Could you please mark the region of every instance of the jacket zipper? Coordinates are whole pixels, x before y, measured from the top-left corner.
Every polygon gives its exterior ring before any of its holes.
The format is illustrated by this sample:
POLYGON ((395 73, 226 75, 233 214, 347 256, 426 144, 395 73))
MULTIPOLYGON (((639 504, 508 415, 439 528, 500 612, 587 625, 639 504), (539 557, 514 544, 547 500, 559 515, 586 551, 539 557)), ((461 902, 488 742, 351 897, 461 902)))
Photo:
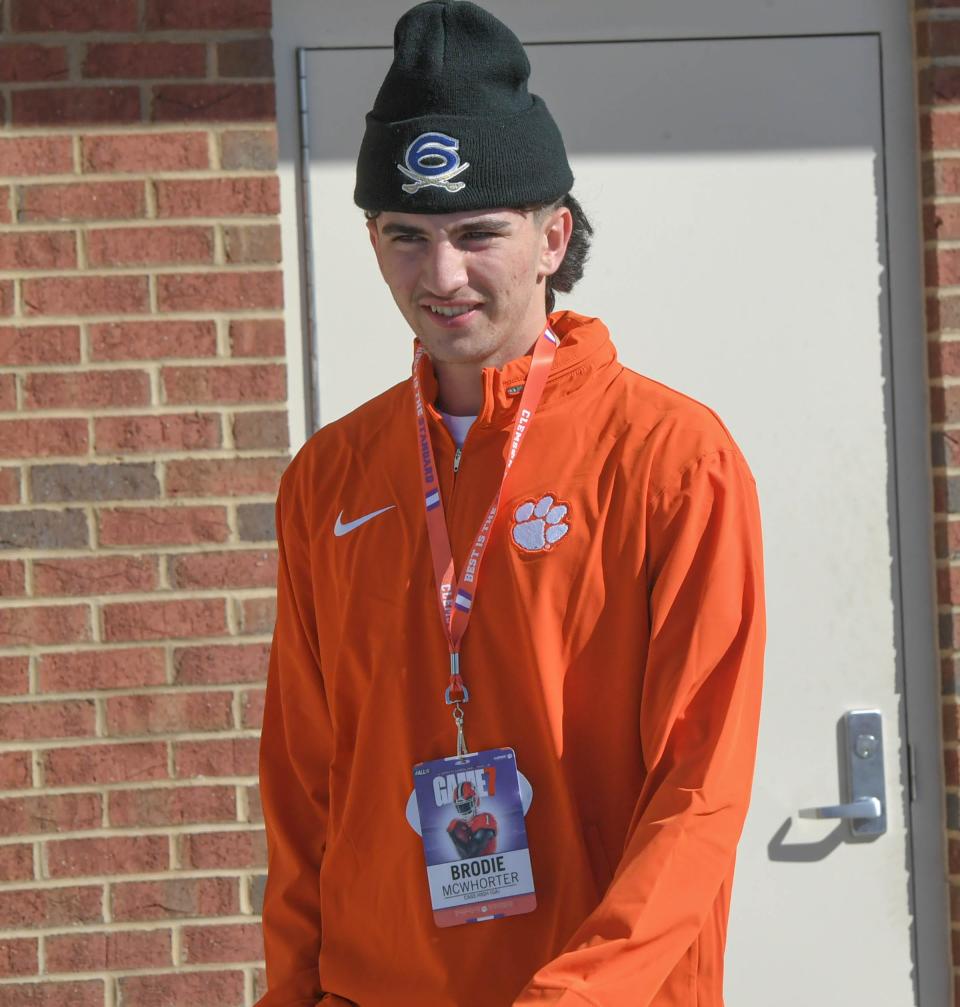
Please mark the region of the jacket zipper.
POLYGON ((462 463, 462 459, 466 444, 473 433, 478 421, 475 421, 467 432, 466 436, 462 445, 458 446, 455 445, 455 450, 453 460, 453 488, 455 491, 456 483, 456 477, 462 463))
POLYGON ((439 426, 442 430, 442 435, 446 437, 455 450, 453 455, 451 492, 449 501, 444 501, 445 511, 449 521, 453 511, 453 504, 456 491, 457 475, 461 466, 464 449, 468 440, 472 435, 477 424, 476 420, 467 432, 463 445, 457 446, 449 430, 441 419, 439 426))

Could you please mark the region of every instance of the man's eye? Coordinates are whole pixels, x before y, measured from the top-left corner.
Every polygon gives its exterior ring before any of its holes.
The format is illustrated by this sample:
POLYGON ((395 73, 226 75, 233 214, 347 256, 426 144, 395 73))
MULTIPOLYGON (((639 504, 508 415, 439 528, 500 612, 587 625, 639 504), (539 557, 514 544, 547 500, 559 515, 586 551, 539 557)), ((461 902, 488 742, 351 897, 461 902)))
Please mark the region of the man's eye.
POLYGON ((401 234, 393 236, 393 243, 413 243, 421 240, 421 236, 410 234, 401 234))
POLYGON ((475 231, 465 233, 464 236, 465 240, 477 241, 478 240, 487 240, 497 236, 496 232, 475 231))

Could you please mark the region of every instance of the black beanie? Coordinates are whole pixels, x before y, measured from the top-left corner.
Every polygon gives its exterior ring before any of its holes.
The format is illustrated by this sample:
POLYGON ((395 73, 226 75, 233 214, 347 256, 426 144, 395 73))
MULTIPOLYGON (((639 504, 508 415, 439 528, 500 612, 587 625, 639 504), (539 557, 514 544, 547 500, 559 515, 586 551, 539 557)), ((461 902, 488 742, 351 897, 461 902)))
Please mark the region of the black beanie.
POLYGON ((552 201, 568 193, 574 182, 559 130, 541 98, 527 91, 530 64, 518 37, 497 18, 468 0, 429 0, 408 10, 398 21, 394 35, 394 59, 366 121, 366 130, 359 152, 354 200, 364 210, 436 213, 521 206, 552 201))

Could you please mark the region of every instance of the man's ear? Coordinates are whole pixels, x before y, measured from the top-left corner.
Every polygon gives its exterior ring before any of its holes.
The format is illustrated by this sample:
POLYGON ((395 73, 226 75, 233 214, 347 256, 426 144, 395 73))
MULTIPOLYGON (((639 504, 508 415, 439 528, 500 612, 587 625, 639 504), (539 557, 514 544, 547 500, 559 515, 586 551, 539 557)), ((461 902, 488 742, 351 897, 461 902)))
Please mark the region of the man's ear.
POLYGON ((539 275, 543 277, 550 276, 558 270, 564 258, 572 232, 573 221, 571 212, 567 207, 562 206, 555 209, 543 223, 539 275))

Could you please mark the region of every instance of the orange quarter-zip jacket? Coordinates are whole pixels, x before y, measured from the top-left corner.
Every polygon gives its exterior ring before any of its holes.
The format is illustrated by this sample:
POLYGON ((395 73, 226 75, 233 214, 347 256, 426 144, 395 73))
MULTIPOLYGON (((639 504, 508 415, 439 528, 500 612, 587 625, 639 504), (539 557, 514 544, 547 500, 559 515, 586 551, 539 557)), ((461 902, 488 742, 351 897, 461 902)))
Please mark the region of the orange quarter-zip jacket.
MULTIPOLYGON (((421 841, 404 818, 415 763, 455 754, 455 728, 443 695, 450 671, 426 531, 411 382, 406 380, 310 437, 283 474, 276 505, 279 564, 276 623, 269 666, 259 772, 270 859, 263 911, 268 989, 259 1007, 313 1007, 325 991, 366 1007, 501 1007, 549 1002, 571 1007, 722 1007, 723 955, 736 848, 748 805, 756 751, 765 632, 761 527, 755 481, 741 452, 717 414, 694 399, 622 366, 603 323, 565 310, 549 319, 560 343, 543 397, 517 458, 478 580, 460 666, 470 693, 464 730, 471 751, 511 745, 534 793, 526 824, 538 905, 528 914, 441 930, 433 921, 421 841)), ((484 402, 454 471, 455 446, 436 409, 427 409, 457 574, 498 485, 530 356, 483 371, 484 402)), ((421 374, 427 403, 436 399, 436 379, 426 356, 421 374)))

